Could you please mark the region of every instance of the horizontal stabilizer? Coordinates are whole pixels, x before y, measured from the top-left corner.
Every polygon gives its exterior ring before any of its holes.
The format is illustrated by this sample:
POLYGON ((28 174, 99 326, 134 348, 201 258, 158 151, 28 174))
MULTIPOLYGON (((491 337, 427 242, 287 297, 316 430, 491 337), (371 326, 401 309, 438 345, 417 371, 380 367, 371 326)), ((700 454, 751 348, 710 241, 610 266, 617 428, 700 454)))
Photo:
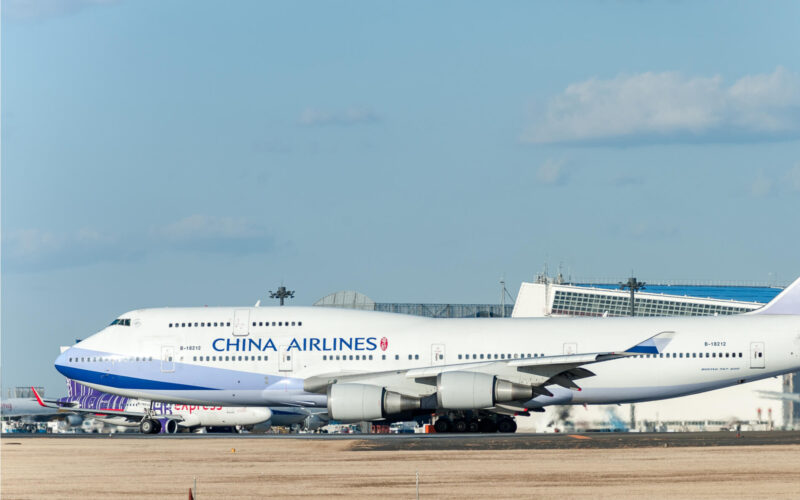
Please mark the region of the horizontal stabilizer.
POLYGON ((759 314, 774 315, 800 315, 800 278, 799 278, 786 288, 771 301, 763 307, 746 314, 761 315, 759 314))
POLYGON ((637 354, 658 354, 662 352, 671 341, 675 334, 675 331, 664 331, 632 347, 625 351, 626 353, 637 354))

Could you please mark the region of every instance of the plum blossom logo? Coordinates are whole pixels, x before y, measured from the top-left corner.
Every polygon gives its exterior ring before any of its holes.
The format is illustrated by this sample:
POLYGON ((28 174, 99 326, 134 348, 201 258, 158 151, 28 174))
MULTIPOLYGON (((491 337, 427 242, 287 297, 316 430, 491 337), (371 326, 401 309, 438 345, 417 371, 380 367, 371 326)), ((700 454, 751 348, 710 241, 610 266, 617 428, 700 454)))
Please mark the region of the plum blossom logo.
POLYGON ((380 342, 380 347, 382 351, 386 351, 388 347, 388 340, 386 337, 382 337, 381 341, 380 342))

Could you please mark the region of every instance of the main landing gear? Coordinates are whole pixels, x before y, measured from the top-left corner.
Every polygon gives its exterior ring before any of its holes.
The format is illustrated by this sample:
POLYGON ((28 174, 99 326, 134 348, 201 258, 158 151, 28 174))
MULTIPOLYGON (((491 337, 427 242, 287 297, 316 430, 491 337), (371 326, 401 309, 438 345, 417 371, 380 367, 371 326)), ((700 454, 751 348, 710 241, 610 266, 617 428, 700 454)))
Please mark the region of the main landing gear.
POLYGON ((514 433, 517 429, 517 424, 511 417, 503 416, 486 416, 482 418, 455 416, 451 417, 447 416, 438 417, 434 425, 434 430, 438 433, 492 433, 496 432, 505 433, 514 433))
POLYGON ((142 434, 155 434, 161 431, 161 425, 159 421, 154 419, 148 418, 144 418, 140 423, 139 427, 142 434))

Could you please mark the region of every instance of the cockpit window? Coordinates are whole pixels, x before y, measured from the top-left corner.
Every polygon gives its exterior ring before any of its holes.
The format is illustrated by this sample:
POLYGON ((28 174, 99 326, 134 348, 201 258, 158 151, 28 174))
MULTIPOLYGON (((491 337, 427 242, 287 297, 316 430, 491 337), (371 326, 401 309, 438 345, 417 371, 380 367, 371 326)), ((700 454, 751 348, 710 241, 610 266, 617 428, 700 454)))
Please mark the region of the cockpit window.
POLYGON ((115 325, 126 326, 130 326, 130 319, 126 319, 118 318, 113 321, 110 325, 111 326, 115 325))

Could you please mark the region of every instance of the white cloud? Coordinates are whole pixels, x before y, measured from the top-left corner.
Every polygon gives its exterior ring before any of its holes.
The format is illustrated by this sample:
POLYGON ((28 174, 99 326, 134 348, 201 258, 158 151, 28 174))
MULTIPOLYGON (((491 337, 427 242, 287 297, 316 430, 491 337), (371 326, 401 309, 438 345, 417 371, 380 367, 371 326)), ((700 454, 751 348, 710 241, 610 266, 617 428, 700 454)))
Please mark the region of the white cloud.
POLYGON ((117 2, 117 0, 2 0, 2 15, 4 18, 27 21, 39 20, 49 18, 67 16, 77 13, 89 7, 112 4, 117 2))
POLYGON ((31 229, 3 232, 4 269, 12 271, 39 271, 95 264, 113 261, 128 261, 141 258, 145 255, 168 251, 218 253, 236 255, 264 252, 271 252, 274 248, 274 240, 265 228, 244 218, 193 215, 169 224, 143 232, 100 231, 88 228, 70 231, 54 232, 31 229))
POLYGON ((707 142, 739 140, 773 140, 800 136, 800 77, 780 67, 771 73, 745 76, 727 87, 721 77, 689 77, 673 72, 621 75, 609 80, 592 79, 570 85, 560 94, 551 99, 546 110, 523 135, 523 141, 535 143, 595 143, 692 141, 707 142))
POLYGON ((305 126, 347 125, 363 124, 376 122, 380 120, 379 115, 373 111, 365 108, 352 108, 342 111, 328 111, 311 108, 307 108, 301 114, 298 123, 305 126))
POLYGON ((565 167, 565 161, 559 160, 547 159, 544 163, 539 166, 536 173, 536 177, 539 182, 544 184, 557 185, 564 184, 568 178, 568 174, 564 167, 565 167))
POLYGON ((262 226, 253 223, 246 218, 199 215, 191 215, 155 230, 155 236, 165 242, 168 246, 180 249, 229 253, 245 253, 261 251, 270 251, 273 247, 273 240, 262 226))

